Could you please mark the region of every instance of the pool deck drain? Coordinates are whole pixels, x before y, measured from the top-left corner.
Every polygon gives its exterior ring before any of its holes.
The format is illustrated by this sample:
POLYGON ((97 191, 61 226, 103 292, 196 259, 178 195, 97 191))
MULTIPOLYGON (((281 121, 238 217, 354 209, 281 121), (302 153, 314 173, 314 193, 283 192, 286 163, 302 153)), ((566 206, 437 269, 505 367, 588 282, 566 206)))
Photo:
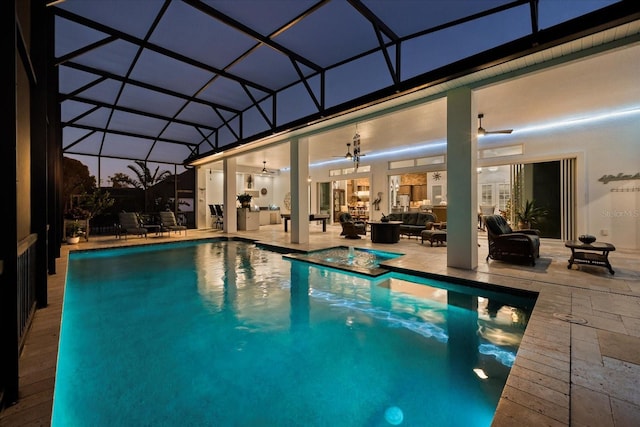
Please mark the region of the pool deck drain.
POLYGON ((566 313, 553 313, 553 317, 563 321, 569 322, 571 323, 583 325, 588 323, 589 322, 585 319, 566 313))

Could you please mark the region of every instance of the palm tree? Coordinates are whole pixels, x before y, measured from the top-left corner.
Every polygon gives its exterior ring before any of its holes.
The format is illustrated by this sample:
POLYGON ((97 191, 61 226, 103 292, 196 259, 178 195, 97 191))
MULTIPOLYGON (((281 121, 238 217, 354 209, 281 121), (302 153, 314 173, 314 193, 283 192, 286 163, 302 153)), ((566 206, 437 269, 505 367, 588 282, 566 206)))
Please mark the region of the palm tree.
POLYGON ((134 187, 146 190, 171 175, 169 171, 163 171, 159 174, 159 165, 152 174, 145 161, 137 160, 135 162, 137 166, 131 165, 126 166, 135 173, 138 179, 136 180, 131 180, 131 183, 134 187))
POLYGON ((136 188, 144 189, 145 199, 145 211, 147 211, 148 202, 147 190, 172 175, 169 171, 165 171, 159 172, 159 166, 156 167, 154 172, 152 173, 145 161, 136 160, 134 165, 128 165, 127 167, 135 173, 138 180, 132 179, 128 182, 136 188))

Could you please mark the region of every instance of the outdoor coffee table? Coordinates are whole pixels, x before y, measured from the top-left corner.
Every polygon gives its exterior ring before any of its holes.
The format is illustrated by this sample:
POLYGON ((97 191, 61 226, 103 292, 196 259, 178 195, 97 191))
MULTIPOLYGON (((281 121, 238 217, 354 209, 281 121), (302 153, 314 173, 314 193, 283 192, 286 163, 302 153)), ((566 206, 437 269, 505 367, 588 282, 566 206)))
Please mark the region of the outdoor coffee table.
POLYGON ((571 269, 573 264, 585 264, 606 267, 612 275, 615 273, 608 259, 609 252, 615 251, 615 247, 613 244, 601 242, 594 242, 589 245, 578 240, 573 240, 565 242, 565 246, 571 249, 572 255, 568 262, 568 269, 571 269))

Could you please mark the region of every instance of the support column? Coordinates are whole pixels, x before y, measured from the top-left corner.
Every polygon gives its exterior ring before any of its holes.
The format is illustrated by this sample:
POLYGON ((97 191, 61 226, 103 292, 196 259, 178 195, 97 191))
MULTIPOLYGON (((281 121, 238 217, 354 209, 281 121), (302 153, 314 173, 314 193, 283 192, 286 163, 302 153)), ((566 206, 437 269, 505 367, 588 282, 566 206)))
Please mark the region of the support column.
POLYGON ((291 201, 291 243, 308 243, 309 239, 309 208, 308 204, 309 194, 308 180, 309 172, 309 145, 308 138, 304 138, 290 142, 290 149, 291 171, 290 179, 292 200, 291 201))
POLYGON ((36 85, 31 87, 31 130, 31 145, 30 149, 31 165, 31 198, 30 203, 31 227, 32 233, 37 233, 35 277, 36 301, 38 309, 48 305, 47 270, 48 249, 47 232, 47 222, 49 213, 48 198, 48 173, 47 169, 48 161, 48 110, 47 97, 50 92, 48 88, 48 73, 47 61, 54 48, 54 44, 49 36, 52 31, 47 25, 49 21, 45 7, 33 7, 32 12, 32 32, 31 57, 37 81, 36 85))
MULTIPOLYGON (((17 157, 18 143, 18 100, 20 94, 28 101, 29 93, 28 88, 19 94, 18 75, 19 61, 21 57, 18 52, 16 1, 0 1, 0 50, 4 59, 0 64, 3 77, 0 81, 1 92, 0 104, 3 113, 0 117, 3 139, 0 145, 0 178, 4 184, 0 189, 0 195, 3 201, 2 216, 3 229, 0 244, 0 349, 0 407, 18 401, 19 373, 18 316, 17 312, 18 290, 17 248, 18 238, 18 224, 17 207, 18 197, 16 181, 18 177, 17 157)), ((28 124, 28 116, 19 116, 28 124)))
POLYGON ((472 91, 468 88, 462 87, 450 91, 447 96, 447 198, 448 202, 447 215, 447 266, 466 269, 475 269, 478 263, 477 234, 477 212, 478 208, 477 197, 477 131, 474 118, 475 110, 472 91))
POLYGON ((237 214, 236 205, 237 193, 236 182, 237 164, 235 158, 223 159, 223 188, 223 201, 224 205, 223 209, 224 221, 223 229, 225 233, 233 233, 237 232, 237 214))

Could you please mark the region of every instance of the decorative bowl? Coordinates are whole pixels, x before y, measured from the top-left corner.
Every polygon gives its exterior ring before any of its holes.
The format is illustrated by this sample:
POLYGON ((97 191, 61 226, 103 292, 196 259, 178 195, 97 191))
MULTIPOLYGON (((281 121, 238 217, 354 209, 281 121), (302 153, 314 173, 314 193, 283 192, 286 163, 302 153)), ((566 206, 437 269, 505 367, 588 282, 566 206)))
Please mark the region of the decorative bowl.
POLYGON ((581 235, 577 238, 583 243, 586 244, 590 244, 596 241, 596 237, 592 235, 584 234, 586 235, 581 235))

